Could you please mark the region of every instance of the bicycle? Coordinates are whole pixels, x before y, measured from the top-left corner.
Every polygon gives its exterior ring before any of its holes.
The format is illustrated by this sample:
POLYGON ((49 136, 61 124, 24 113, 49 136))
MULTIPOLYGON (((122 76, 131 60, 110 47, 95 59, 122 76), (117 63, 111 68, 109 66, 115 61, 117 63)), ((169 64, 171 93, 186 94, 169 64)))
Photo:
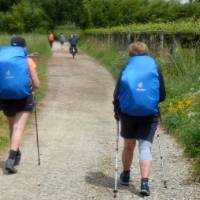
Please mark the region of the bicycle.
POLYGON ((77 50, 75 46, 71 46, 70 48, 70 52, 72 55, 73 59, 74 59, 77 52, 77 50))

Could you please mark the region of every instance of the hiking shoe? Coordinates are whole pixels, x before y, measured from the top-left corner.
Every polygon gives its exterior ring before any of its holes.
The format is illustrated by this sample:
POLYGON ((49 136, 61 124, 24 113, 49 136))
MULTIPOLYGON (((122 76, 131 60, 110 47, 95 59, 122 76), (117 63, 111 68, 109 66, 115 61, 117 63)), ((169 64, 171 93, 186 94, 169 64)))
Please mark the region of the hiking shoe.
POLYGON ((21 158, 21 153, 19 149, 17 152, 17 155, 16 155, 14 164, 15 166, 20 164, 21 158))
POLYGON ((144 196, 150 196, 150 192, 149 188, 148 179, 142 179, 141 182, 141 189, 140 193, 144 196))
POLYGON ((8 173, 12 174, 17 173, 17 171, 14 166, 15 163, 15 159, 7 159, 6 163, 5 164, 5 168, 8 172, 8 173))
POLYGON ((130 171, 123 171, 120 175, 120 184, 123 185, 128 186, 129 185, 130 175, 130 171))

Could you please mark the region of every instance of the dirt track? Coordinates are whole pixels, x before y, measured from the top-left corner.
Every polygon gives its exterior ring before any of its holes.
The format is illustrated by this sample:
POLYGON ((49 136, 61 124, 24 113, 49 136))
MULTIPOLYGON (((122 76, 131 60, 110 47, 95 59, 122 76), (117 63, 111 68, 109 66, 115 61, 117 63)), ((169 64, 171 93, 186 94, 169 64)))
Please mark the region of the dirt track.
MULTIPOLYGON (((15 175, 5 175, 3 170, 4 162, 0 161, 0 196, 0 200, 111 200, 114 180, 114 151, 116 126, 113 118, 112 107, 112 94, 114 86, 114 81, 111 76, 104 68, 91 58, 81 53, 73 60, 70 54, 67 53, 67 45, 62 50, 59 44, 55 44, 52 57, 49 61, 48 79, 49 91, 42 103, 38 117, 39 125, 40 146, 41 156, 41 166, 37 167, 37 159, 35 133, 34 125, 27 137, 25 137, 22 148, 23 155, 21 164, 18 168, 19 172, 15 175)), ((189 162, 184 159, 182 155, 182 151, 168 135, 161 134, 162 151, 164 150, 166 174, 168 181, 168 189, 164 189, 161 179, 159 157, 157 142, 155 140, 154 151, 154 161, 150 184, 152 196, 143 199, 161 200, 195 200, 200 199, 200 185, 189 181, 190 173, 190 167, 189 162)), ((119 190, 118 199, 123 200, 142 199, 138 193, 140 179, 137 155, 132 170, 132 181, 129 188, 120 186, 119 190)), ((119 160, 120 169, 121 164, 119 160)))

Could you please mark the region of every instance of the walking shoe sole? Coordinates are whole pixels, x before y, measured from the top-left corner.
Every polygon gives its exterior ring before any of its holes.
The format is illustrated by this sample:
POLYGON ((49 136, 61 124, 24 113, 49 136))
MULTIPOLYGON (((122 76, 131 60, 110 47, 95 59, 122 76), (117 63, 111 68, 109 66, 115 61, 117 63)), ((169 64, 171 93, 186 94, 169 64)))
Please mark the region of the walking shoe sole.
POLYGON ((5 167, 7 168, 5 168, 9 174, 13 174, 17 173, 17 170, 16 169, 14 170, 10 168, 5 167))
POLYGON ((144 196, 150 196, 150 192, 149 192, 145 190, 141 190, 141 192, 140 193, 144 196))
POLYGON ((127 183, 128 182, 124 182, 120 180, 120 184, 124 186, 129 186, 129 182, 127 183))

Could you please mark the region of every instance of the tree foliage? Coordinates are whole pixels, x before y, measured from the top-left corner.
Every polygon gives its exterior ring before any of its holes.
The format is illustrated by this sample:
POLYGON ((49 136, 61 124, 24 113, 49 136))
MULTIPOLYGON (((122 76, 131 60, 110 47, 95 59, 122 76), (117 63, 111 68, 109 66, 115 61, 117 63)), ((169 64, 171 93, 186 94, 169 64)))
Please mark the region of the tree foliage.
POLYGON ((1 0, 0 3, 0 11, 4 11, 4 12, 8 10, 9 10, 12 5, 20 3, 21 0, 1 0))
POLYGON ((56 25, 70 23, 74 23, 79 24, 80 15, 82 8, 82 0, 25 0, 0 0, 0 30, 4 32, 8 32, 12 33, 21 32, 44 31, 51 29, 53 29, 56 25))
POLYGON ((87 14, 84 18, 82 15, 82 19, 80 22, 80 26, 84 28, 103 27, 107 27, 109 26, 136 23, 161 22, 170 22, 178 20, 189 19, 195 20, 200 18, 200 3, 197 1, 191 2, 193 3, 182 4, 178 1, 174 0, 167 1, 161 0, 91 0, 83 0, 83 9, 87 14))
POLYGON ((52 29, 57 25, 68 24, 76 24, 82 28, 107 27, 137 23, 159 22, 160 23, 170 22, 180 20, 186 20, 190 19, 195 20, 200 18, 200 4, 199 0, 193 1, 190 3, 182 4, 177 0, 101 0, 0 0, 0 30, 6 32, 28 32, 52 29))
POLYGON ((14 3, 10 8, 10 9, 5 12, 0 12, 0 29, 5 32, 13 33, 26 32, 40 31, 42 26, 43 31, 49 27, 49 20, 43 9, 39 7, 34 3, 30 1, 20 1, 20 3, 14 3))

